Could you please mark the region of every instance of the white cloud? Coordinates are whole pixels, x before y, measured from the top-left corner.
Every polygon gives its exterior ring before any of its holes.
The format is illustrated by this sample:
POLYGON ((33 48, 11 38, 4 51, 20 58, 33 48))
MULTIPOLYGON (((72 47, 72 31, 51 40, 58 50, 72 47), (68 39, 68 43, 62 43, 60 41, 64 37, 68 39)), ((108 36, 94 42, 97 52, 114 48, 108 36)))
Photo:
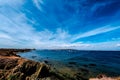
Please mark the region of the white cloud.
POLYGON ((115 46, 120 47, 120 43, 119 43, 115 46))
MULTIPOLYGON (((90 44, 92 43, 86 43, 86 44, 82 42, 72 43, 71 44, 71 39, 72 39, 77 35, 70 35, 69 32, 64 30, 60 28, 57 29, 56 32, 52 32, 52 31, 46 29, 42 31, 36 31, 34 27, 31 26, 33 25, 28 24, 27 21, 26 16, 24 14, 20 14, 16 13, 13 15, 16 17, 8 17, 1 14, 0 13, 0 18, 2 18, 2 20, 0 20, 0 47, 4 47, 5 46, 9 47, 26 48, 24 47, 30 48, 47 49, 45 48, 52 49, 79 49, 83 50, 88 49, 86 50, 95 49, 93 50, 101 49, 105 49, 105 50, 109 49, 113 50, 114 49, 120 49, 115 45, 120 42, 110 42, 100 43, 96 43, 90 44), (3 33, 4 32, 6 33, 3 33)), ((118 27, 110 28, 106 27, 102 27, 88 32, 83 34, 82 37, 86 37, 89 36, 106 32, 114 30, 120 28, 118 27)), ((80 39, 80 36, 79 37, 80 39)))
MULTIPOLYGON (((47 29, 45 29, 42 31, 36 31, 36 29, 32 26, 36 23, 33 23, 32 25, 27 22, 29 20, 26 16, 25 14, 20 11, 16 10, 15 6, 18 7, 16 6, 20 7, 23 3, 24 4, 23 0, 4 0, 0 0, 0 5, 4 6, 5 5, 9 5, 13 8, 8 9, 7 7, 1 8, 0 9, 0 47, 6 47, 23 48, 37 48, 42 49, 46 48, 53 49, 60 49, 66 48, 66 49, 70 48, 75 49, 110 49, 114 49, 118 46, 120 46, 117 43, 119 42, 114 43, 116 42, 97 43, 93 44, 80 42, 74 43, 72 43, 70 42, 78 39, 81 38, 95 35, 111 31, 115 30, 120 28, 120 26, 113 27, 111 26, 107 26, 95 29, 81 34, 73 35, 69 34, 69 32, 61 28, 57 28, 55 32, 51 31, 47 29), (9 10, 9 14, 8 12, 9 10), (116 47, 116 43, 117 45, 116 47)), ((42 0, 33 0, 37 8, 41 10, 40 4, 43 4, 42 0)))
POLYGON ((43 4, 43 0, 33 0, 33 2, 37 8, 41 11, 43 11, 42 6, 41 8, 41 4, 43 4))
POLYGON ((0 32, 0 38, 9 39, 10 39, 12 38, 8 35, 4 33, 0 32))
MULTIPOLYGON (((46 29, 42 31, 36 31, 34 27, 31 27, 33 26, 27 23, 27 19, 25 15, 22 13, 18 13, 14 12, 14 17, 11 17, 12 15, 8 17, 9 16, 3 15, 1 12, 0 16, 1 20, 0 18, 0 32, 6 32, 3 34, 4 33, 0 33, 0 38, 3 38, 1 39, 0 40, 0 44, 4 45, 4 41, 7 41, 9 43, 10 47, 28 47, 43 48, 49 48, 57 45, 64 44, 70 36, 67 32, 59 28, 53 33, 53 32, 46 29), (2 39, 4 38, 5 40, 2 39), (9 37, 8 35, 9 33, 9 37)), ((68 41, 67 43, 69 43, 68 41)))
POLYGON ((83 34, 76 35, 75 39, 74 37, 73 40, 73 41, 81 38, 92 36, 97 35, 103 33, 104 33, 118 29, 120 29, 120 26, 113 27, 111 26, 103 26, 105 27, 101 27, 87 32, 81 33, 83 34))
POLYGON ((5 5, 10 6, 19 6, 23 4, 24 0, 0 0, 0 6, 7 6, 5 5))

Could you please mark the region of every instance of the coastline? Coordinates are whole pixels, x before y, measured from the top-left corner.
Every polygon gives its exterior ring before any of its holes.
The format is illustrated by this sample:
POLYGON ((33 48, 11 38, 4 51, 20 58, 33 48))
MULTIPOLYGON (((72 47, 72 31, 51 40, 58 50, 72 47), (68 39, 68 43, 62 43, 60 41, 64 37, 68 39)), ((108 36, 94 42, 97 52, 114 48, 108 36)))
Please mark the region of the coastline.
MULTIPOLYGON (((0 49, 0 80, 17 80, 15 79, 20 80, 33 80, 31 79, 36 80, 36 79, 43 80, 88 80, 90 79, 83 76, 81 76, 77 75, 77 77, 75 76, 71 76, 64 73, 61 73, 57 71, 48 65, 44 63, 40 62, 37 62, 23 58, 18 55, 17 54, 17 53, 28 52, 33 50, 35 49, 0 49)), ((120 80, 120 78, 112 78, 104 76, 102 74, 97 77, 99 78, 91 78, 90 80, 114 80, 120 80)), ((70 71, 67 69, 63 69, 65 73, 66 70, 70 71)))
POLYGON ((28 52, 34 49, 0 49, 0 80, 76 80, 71 77, 60 73, 59 72, 55 72, 51 67, 44 63, 40 62, 38 62, 30 60, 23 58, 18 55, 17 54, 17 53, 28 52))
POLYGON ((49 73, 49 67, 46 65, 42 63, 37 62, 23 58, 17 55, 18 52, 27 52, 33 50, 31 49, 0 49, 0 80, 17 80, 15 79, 20 80, 30 80, 38 78, 42 78, 46 77, 49 73), (43 72, 44 70, 45 72, 45 73, 43 72))

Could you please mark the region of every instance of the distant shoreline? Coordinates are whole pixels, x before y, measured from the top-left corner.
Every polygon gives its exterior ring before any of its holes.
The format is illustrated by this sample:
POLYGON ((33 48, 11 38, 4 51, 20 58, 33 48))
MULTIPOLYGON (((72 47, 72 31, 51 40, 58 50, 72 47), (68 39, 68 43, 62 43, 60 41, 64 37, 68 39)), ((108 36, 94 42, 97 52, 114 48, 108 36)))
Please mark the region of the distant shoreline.
POLYGON ((0 52, 1 50, 4 51, 2 50, 6 51, 4 50, 8 51, 12 50, 10 51, 23 52, 35 50, 65 50, 78 51, 101 51, 99 52, 107 51, 111 51, 115 52, 116 51, 120 51, 120 50, 88 50, 90 49, 86 50, 74 49, 38 49, 32 48, 34 49, 26 48, 0 48, 0 52))
POLYGON ((65 50, 78 51, 101 51, 99 52, 107 51, 111 51, 115 52, 116 51, 120 51, 120 50, 85 50, 73 49, 33 49, 36 50, 55 50, 53 51, 59 50, 57 51, 61 50, 65 50))

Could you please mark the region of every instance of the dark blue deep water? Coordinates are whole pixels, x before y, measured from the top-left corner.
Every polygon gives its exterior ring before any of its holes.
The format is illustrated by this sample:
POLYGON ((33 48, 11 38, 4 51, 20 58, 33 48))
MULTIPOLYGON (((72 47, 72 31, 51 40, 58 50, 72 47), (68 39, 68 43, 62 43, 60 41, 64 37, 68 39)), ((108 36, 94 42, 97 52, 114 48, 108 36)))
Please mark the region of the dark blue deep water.
POLYGON ((28 53, 24 53, 18 54, 22 57, 33 60, 42 62, 47 61, 47 63, 49 63, 53 65, 60 66, 61 64, 68 67, 76 70, 77 69, 78 71, 80 67, 85 68, 91 71, 91 73, 96 75, 101 74, 105 74, 109 76, 120 76, 120 51, 87 51, 71 50, 34 50, 36 51, 26 52, 28 53))

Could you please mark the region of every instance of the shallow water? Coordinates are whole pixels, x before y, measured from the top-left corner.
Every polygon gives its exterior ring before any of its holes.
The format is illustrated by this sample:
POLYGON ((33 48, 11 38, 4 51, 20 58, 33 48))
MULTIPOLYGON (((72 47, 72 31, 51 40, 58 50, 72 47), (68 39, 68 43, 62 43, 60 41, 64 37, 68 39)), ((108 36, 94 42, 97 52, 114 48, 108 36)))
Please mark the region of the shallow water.
POLYGON ((51 65, 52 67, 56 67, 55 68, 60 70, 61 71, 65 69, 66 69, 68 73, 74 74, 75 72, 78 73, 79 73, 80 70, 84 68, 84 69, 89 70, 89 76, 95 76, 99 74, 105 74, 109 76, 120 76, 120 51, 87 51, 71 50, 38 50, 34 51, 25 53, 18 54, 22 57, 33 60, 43 62, 47 61, 46 62, 46 63, 51 65))

